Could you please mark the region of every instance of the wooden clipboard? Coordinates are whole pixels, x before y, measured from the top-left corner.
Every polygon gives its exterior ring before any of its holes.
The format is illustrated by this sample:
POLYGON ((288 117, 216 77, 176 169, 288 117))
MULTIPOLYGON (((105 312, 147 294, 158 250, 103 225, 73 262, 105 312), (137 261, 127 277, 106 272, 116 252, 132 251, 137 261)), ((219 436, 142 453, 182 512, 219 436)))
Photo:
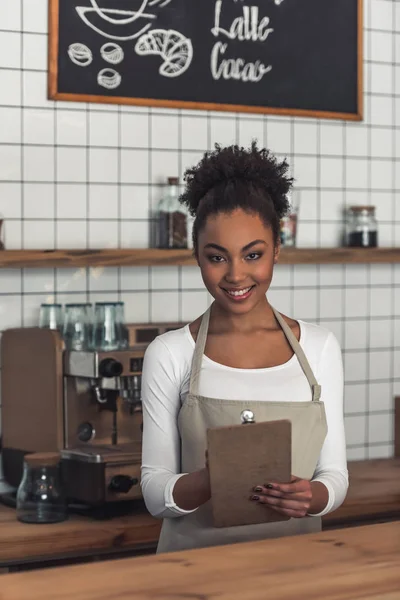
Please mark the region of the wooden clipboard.
POLYGON ((229 527, 289 520, 289 517, 281 515, 269 507, 250 500, 251 495, 255 494, 254 487, 272 482, 290 483, 291 475, 291 422, 287 420, 264 422, 230 426, 209 429, 207 433, 208 441, 208 454, 211 490, 211 502, 215 527, 229 527))

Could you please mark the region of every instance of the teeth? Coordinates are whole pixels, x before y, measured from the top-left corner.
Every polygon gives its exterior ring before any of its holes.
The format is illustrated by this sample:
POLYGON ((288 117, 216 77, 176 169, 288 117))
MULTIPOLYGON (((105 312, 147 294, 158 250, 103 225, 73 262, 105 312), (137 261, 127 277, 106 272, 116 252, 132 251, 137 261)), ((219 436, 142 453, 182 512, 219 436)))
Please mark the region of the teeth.
POLYGON ((228 293, 233 296, 241 296, 249 292, 251 288, 252 287, 249 287, 242 290, 236 291, 229 291, 228 289, 228 293))

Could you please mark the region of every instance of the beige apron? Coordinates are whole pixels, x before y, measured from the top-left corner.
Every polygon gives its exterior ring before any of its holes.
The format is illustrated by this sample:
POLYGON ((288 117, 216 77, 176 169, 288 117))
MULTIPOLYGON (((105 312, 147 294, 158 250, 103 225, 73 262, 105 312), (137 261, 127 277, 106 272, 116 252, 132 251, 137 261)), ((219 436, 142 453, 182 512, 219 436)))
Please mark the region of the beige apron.
MULTIPOLYGON (((254 414, 256 422, 290 419, 292 426, 292 473, 303 479, 312 479, 327 431, 327 425, 324 404, 320 401, 321 389, 316 380, 302 348, 290 328, 279 313, 273 309, 275 316, 296 356, 310 385, 312 393, 312 401, 304 402, 289 402, 230 400, 204 397, 198 394, 201 365, 206 342, 211 308, 207 310, 202 319, 195 347, 192 363, 189 393, 179 412, 178 423, 181 440, 181 473, 188 473, 205 468, 206 434, 208 428, 240 424, 242 411, 246 409, 251 410, 254 414)), ((308 517, 281 522, 224 528, 213 528, 211 502, 207 502, 195 511, 181 517, 164 519, 157 552, 167 552, 242 542, 321 531, 321 519, 317 517, 308 517)))

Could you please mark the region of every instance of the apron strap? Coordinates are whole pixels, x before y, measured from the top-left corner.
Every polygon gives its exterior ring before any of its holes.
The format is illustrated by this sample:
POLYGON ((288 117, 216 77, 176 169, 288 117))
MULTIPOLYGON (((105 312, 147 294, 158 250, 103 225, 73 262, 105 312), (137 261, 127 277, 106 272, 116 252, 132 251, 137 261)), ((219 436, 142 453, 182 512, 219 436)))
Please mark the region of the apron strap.
POLYGON ((198 333, 193 356, 191 368, 189 394, 194 395, 198 395, 199 391, 199 383, 200 373, 202 365, 202 361, 206 343, 209 324, 211 308, 210 306, 203 315, 198 333))
POLYGON ((281 327, 292 349, 296 355, 302 369, 310 385, 312 392, 312 400, 316 401, 320 400, 321 394, 321 387, 318 383, 315 377, 310 365, 302 348, 289 326, 283 318, 281 314, 272 307, 271 307, 277 320, 281 327))
MULTIPOLYGON (((302 348, 289 326, 278 311, 271 307, 277 320, 283 331, 292 349, 296 355, 300 365, 308 381, 312 391, 312 401, 319 401, 321 396, 321 388, 316 379, 310 365, 302 348)), ((211 308, 210 306, 203 315, 197 337, 192 362, 190 379, 189 394, 194 395, 198 395, 199 389, 199 381, 202 364, 202 360, 206 343, 210 317, 211 308)))

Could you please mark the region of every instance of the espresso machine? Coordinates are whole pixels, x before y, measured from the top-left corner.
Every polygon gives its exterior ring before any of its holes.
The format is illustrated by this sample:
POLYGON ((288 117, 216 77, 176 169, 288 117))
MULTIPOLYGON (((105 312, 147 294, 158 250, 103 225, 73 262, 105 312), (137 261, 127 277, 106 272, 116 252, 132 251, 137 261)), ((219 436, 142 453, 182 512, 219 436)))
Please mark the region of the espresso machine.
POLYGON ((142 425, 141 398, 141 373, 145 349, 154 338, 165 331, 178 328, 181 324, 127 325, 130 347, 124 350, 108 351, 67 351, 59 331, 39 328, 22 328, 5 330, 1 342, 2 370, 1 393, 2 400, 3 468, 5 479, 11 486, 18 487, 22 476, 24 455, 33 452, 60 452, 63 482, 69 502, 95 506, 141 498, 140 477, 142 425))

